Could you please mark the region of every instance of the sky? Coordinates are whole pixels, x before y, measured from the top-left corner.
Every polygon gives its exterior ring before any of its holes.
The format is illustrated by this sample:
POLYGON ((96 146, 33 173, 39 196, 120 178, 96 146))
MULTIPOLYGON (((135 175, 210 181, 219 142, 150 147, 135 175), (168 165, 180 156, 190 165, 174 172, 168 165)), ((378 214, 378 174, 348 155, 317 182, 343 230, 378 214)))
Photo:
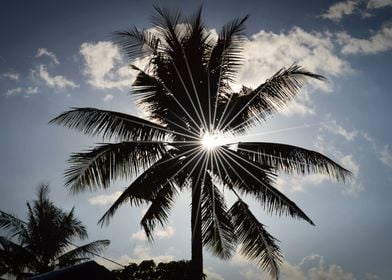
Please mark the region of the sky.
MULTIPOLYGON (((154 243, 147 242, 139 223, 145 208, 121 207, 107 228, 98 226, 97 221, 130 181, 115 181, 108 190, 71 195, 64 187, 63 173, 70 153, 84 150, 103 140, 47 124, 49 120, 71 107, 97 107, 142 116, 129 93, 135 74, 128 67, 129 63, 112 40, 112 32, 130 27, 150 28, 154 2, 170 8, 178 8, 189 15, 203 4, 203 17, 207 27, 215 33, 231 19, 249 14, 247 25, 247 40, 244 45, 244 64, 235 84, 256 87, 280 69, 296 62, 307 69, 326 76, 328 82, 311 82, 289 106, 250 132, 243 140, 287 143, 322 152, 353 172, 352 181, 338 183, 322 175, 290 176, 282 174, 277 181, 277 187, 299 205, 315 223, 314 227, 302 221, 268 215, 257 202, 249 200, 250 206, 259 219, 278 240, 285 257, 281 270, 281 279, 309 280, 324 279, 351 280, 391 279, 392 239, 392 203, 392 132, 390 128, 392 97, 391 68, 392 58, 392 0, 332 1, 222 1, 111 1, 36 1, 6 0, 0 2, 0 129, 1 133, 0 158, 0 209, 24 218, 26 201, 33 199, 40 183, 50 183, 52 200, 66 211, 75 206, 76 215, 87 225, 90 240, 111 239, 111 244, 102 255, 123 264, 154 258, 157 262, 190 258, 190 196, 187 192, 178 197, 167 226, 156 230, 154 243)), ((230 261, 218 260, 205 251, 204 267, 209 279, 268 279, 255 265, 236 253, 230 261)), ((131 63, 143 65, 142 59, 131 63)), ((100 260, 102 264, 115 267, 100 260)))

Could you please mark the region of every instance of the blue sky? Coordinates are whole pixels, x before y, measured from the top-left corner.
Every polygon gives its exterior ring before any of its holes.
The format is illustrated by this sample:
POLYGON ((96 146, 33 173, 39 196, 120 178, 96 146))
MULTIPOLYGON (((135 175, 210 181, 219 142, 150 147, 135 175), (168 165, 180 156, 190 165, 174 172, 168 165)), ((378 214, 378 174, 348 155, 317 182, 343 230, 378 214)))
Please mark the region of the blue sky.
MULTIPOLYGON (((392 58, 392 0, 334 1, 242 1, 167 1, 161 3, 166 6, 179 8, 187 15, 203 4, 203 14, 207 27, 216 31, 232 18, 251 14, 247 24, 247 41, 244 47, 244 66, 238 77, 238 85, 257 86, 281 68, 295 62, 328 78, 328 83, 311 83, 289 107, 268 119, 266 123, 252 131, 245 139, 287 143, 321 151, 352 171, 355 175, 349 183, 337 183, 320 175, 296 176, 281 176, 276 186, 300 205, 316 224, 315 228, 301 221, 270 216, 256 203, 250 200, 251 208, 279 241, 286 258, 281 270, 283 279, 313 280, 318 279, 391 279, 392 205, 389 200, 392 194, 392 133, 390 129, 392 95, 390 69, 392 58)), ((100 228, 96 222, 128 182, 115 182, 109 190, 72 196, 63 186, 63 174, 70 154, 87 148, 103 139, 90 138, 73 131, 48 125, 49 120, 70 107, 97 107, 143 116, 135 107, 129 92, 135 74, 127 67, 128 63, 111 40, 111 32, 133 26, 149 28, 153 1, 15 1, 0 2, 0 116, 1 141, 0 150, 0 209, 23 217, 26 201, 33 198, 39 184, 45 182, 51 184, 51 198, 65 210, 75 206, 77 215, 87 225, 91 239, 108 238, 113 242, 103 255, 124 263, 151 258, 159 260, 186 259, 190 257, 190 220, 189 193, 178 198, 167 228, 157 230, 155 243, 148 244, 138 224, 144 208, 122 207, 108 227, 100 228)), ((236 254, 231 261, 222 262, 205 252, 204 266, 211 279, 265 279, 258 268, 236 254)))

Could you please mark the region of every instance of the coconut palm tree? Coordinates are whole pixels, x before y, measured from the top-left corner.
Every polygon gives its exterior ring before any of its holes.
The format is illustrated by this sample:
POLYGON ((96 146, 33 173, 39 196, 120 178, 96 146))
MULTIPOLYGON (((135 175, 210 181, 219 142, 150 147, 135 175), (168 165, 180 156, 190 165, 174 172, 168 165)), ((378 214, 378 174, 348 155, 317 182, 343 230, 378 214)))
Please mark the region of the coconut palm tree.
POLYGON ((185 18, 179 13, 156 7, 156 13, 152 20, 153 28, 140 30, 135 27, 116 33, 116 40, 131 61, 136 58, 145 58, 148 62, 143 69, 130 65, 138 73, 132 88, 132 95, 136 98, 138 106, 148 114, 148 119, 122 113, 92 108, 73 108, 52 119, 51 123, 78 130, 88 135, 99 135, 111 143, 101 144, 86 152, 72 154, 70 161, 70 166, 65 173, 66 184, 73 193, 109 187, 112 181, 121 178, 135 178, 99 221, 106 224, 121 205, 126 202, 136 206, 148 202, 149 208, 140 222, 148 238, 153 241, 153 230, 157 224, 165 225, 178 191, 189 190, 191 194, 191 242, 193 279, 202 279, 203 245, 217 256, 224 259, 229 258, 240 244, 240 252, 277 278, 282 255, 275 238, 267 232, 264 225, 258 221, 244 200, 244 196, 254 196, 267 212, 302 219, 313 225, 311 219, 293 202, 275 187, 275 173, 281 172, 305 174, 310 173, 327 174, 338 180, 344 180, 351 173, 321 153, 285 144, 257 142, 235 142, 235 136, 246 134, 250 128, 264 121, 268 116, 284 106, 298 94, 307 79, 323 80, 323 76, 312 73, 297 65, 282 69, 255 89, 244 87, 237 93, 230 88, 241 65, 242 44, 246 39, 244 35, 244 24, 247 17, 235 19, 223 27, 217 38, 203 24, 200 10, 190 18, 185 18), (238 198, 229 209, 222 193, 222 189, 228 189, 238 198))
POLYGON ((85 239, 88 237, 85 226, 74 216, 74 208, 68 213, 57 207, 49 200, 48 195, 49 189, 47 185, 40 185, 38 192, 38 198, 31 204, 27 202, 27 223, 15 216, 2 211, 0 211, 0 228, 9 235, 5 236, 0 236, 0 260, 1 274, 7 273, 15 276, 18 278, 22 278, 36 274, 50 271, 58 267, 64 267, 86 261, 111 243, 107 240, 98 240, 72 249, 72 240, 76 238, 85 239))

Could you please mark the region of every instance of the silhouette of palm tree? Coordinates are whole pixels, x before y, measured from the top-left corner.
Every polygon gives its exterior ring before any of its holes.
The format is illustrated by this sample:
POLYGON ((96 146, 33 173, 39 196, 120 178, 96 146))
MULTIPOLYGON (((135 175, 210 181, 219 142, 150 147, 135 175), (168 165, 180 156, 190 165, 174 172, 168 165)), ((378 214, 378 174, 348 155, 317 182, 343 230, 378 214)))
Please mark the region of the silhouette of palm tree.
POLYGON ((17 278, 22 278, 38 273, 42 273, 50 271, 57 267, 63 267, 76 264, 87 260, 95 254, 101 251, 105 247, 109 245, 109 240, 100 240, 92 242, 82 246, 71 249, 72 241, 74 238, 85 239, 88 237, 86 229, 81 222, 74 215, 74 209, 67 213, 57 207, 49 200, 48 195, 49 188, 46 184, 39 187, 37 200, 34 200, 33 204, 27 203, 27 222, 22 221, 13 215, 0 211, 0 228, 8 232, 8 237, 0 236, 0 265, 2 274, 8 273, 17 276, 17 278))
POLYGON ((247 17, 235 19, 223 27, 217 38, 204 26, 201 17, 201 9, 187 20, 179 13, 156 7, 156 13, 152 21, 155 28, 144 30, 134 28, 116 33, 117 42, 131 60, 138 58, 146 58, 148 63, 144 70, 131 65, 138 73, 132 89, 138 105, 149 114, 149 120, 122 113, 91 108, 74 108, 53 119, 51 123, 82 131, 88 135, 102 135, 104 139, 116 142, 100 145, 86 152, 73 154, 70 159, 71 164, 65 175, 67 180, 66 185, 75 193, 89 189, 108 188, 111 180, 138 176, 124 191, 99 221, 106 224, 124 202, 137 206, 143 203, 149 203, 149 208, 140 222, 148 238, 153 240, 153 230, 157 224, 164 225, 177 193, 183 190, 191 190, 192 276, 196 279, 201 279, 203 262, 202 249, 203 245, 218 257, 226 259, 234 253, 237 244, 241 244, 240 252, 257 263, 274 277, 278 278, 278 266, 283 258, 275 240, 252 213, 242 197, 246 195, 254 196, 268 212, 303 219, 313 225, 311 219, 293 202, 273 186, 276 171, 304 174, 312 172, 326 174, 341 181, 350 176, 350 172, 320 153, 284 144, 257 142, 225 143, 222 138, 246 134, 249 128, 261 122, 296 96, 307 79, 323 80, 322 76, 307 71, 297 65, 282 69, 255 89, 244 87, 238 92, 233 92, 230 86, 241 65, 242 44, 244 40, 244 24, 247 17), (229 210, 221 191, 222 187, 231 190, 238 199, 229 210))

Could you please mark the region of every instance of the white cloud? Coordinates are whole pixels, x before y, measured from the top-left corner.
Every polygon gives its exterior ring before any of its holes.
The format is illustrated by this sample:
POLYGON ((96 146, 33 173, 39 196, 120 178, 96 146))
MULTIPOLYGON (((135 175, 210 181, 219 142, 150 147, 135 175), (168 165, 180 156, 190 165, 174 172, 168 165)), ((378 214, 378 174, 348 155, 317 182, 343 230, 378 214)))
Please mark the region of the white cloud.
POLYGON ((6 92, 5 95, 6 96, 13 96, 18 95, 23 93, 24 95, 24 97, 30 97, 30 96, 38 93, 38 88, 36 87, 29 87, 25 88, 23 87, 19 87, 17 88, 11 89, 6 92))
POLYGON ((332 179, 328 176, 323 174, 310 174, 308 175, 294 175, 288 176, 284 178, 280 176, 281 177, 276 183, 279 189, 285 190, 288 189, 292 192, 304 192, 307 188, 320 185, 321 184, 327 181, 331 181, 332 183, 332 179))
MULTIPOLYGON (((80 53, 84 60, 84 73, 88 78, 88 83, 94 87, 101 89, 108 89, 115 88, 120 89, 130 87, 135 77, 134 74, 123 58, 118 47, 110 41, 101 41, 97 43, 83 43, 80 48, 80 53)), ((146 65, 146 59, 142 60, 137 60, 133 63, 142 68, 146 65)))
POLYGON ((57 57, 54 53, 49 51, 45 48, 39 48, 37 51, 36 57, 39 57, 46 56, 50 58, 54 64, 58 65, 59 63, 59 59, 58 61, 57 57))
POLYGON ((374 138, 370 136, 365 132, 361 132, 362 137, 368 142, 371 144, 371 147, 378 157, 379 160, 387 167, 388 167, 392 168, 392 154, 390 150, 389 149, 389 145, 385 145, 383 146, 378 144, 374 138))
POLYGON ((156 230, 154 234, 159 239, 167 239, 171 238, 174 234, 175 232, 175 228, 171 227, 172 226, 168 226, 163 229, 157 230, 156 230))
POLYGON ((334 144, 331 142, 326 143, 324 139, 319 135, 314 143, 315 148, 320 152, 325 154, 329 154, 338 159, 337 162, 341 164, 345 168, 352 172, 353 175, 351 179, 342 184, 343 186, 342 193, 346 195, 352 196, 356 196, 364 190, 364 186, 359 182, 358 178, 360 167, 359 163, 355 161, 353 155, 349 154, 345 154, 336 148, 334 144))
MULTIPOLYGON (((175 228, 171 226, 168 226, 162 229, 155 229, 153 233, 154 238, 161 239, 167 239, 171 238, 174 234, 175 232, 175 228)), ((145 234, 144 230, 139 230, 131 235, 131 239, 134 239, 143 241, 147 240, 147 236, 145 234)))
POLYGON ((381 151, 380 152, 380 159, 384 165, 385 165, 392 168, 392 155, 389 149, 389 145, 385 145, 381 151))
POLYGON ((138 240, 143 241, 147 240, 147 237, 144 231, 145 230, 140 230, 136 232, 131 235, 131 239, 135 239, 138 240))
POLYGON ((384 26, 373 35, 367 39, 361 39, 355 38, 345 32, 341 32, 337 34, 337 40, 342 46, 342 50, 341 50, 343 54, 376 54, 381 52, 388 51, 392 49, 392 25, 390 24, 384 26))
POLYGON ((210 267, 206 268, 203 268, 204 275, 205 273, 206 275, 208 280, 224 280, 224 278, 219 274, 213 271, 214 270, 210 267))
POLYGON ((89 203, 93 205, 98 205, 103 206, 111 204, 115 202, 118 197, 123 193, 119 191, 118 191, 108 195, 99 195, 92 197, 88 199, 89 203))
POLYGON ((392 0, 369 0, 369 2, 367 4, 367 8, 370 9, 376 9, 385 7, 392 6, 392 0))
POLYGON ((331 20, 335 22, 339 22, 343 17, 353 14, 360 14, 363 18, 367 18, 372 16, 372 12, 376 9, 378 9, 392 6, 392 0, 367 0, 363 1, 355 0, 348 0, 342 1, 336 3, 329 7, 325 13, 320 16, 322 17, 331 20))
POLYGON ((311 100, 310 95, 304 88, 299 95, 287 105, 287 108, 281 110, 280 113, 285 116, 289 117, 295 115, 305 116, 306 115, 314 115, 315 113, 313 106, 314 106, 311 100))
POLYGON ((1 76, 1 77, 16 81, 18 81, 20 78, 20 74, 15 72, 6 72, 8 73, 3 73, 1 76))
POLYGON ((54 88, 58 90, 68 88, 76 88, 80 86, 76 84, 73 81, 69 80, 63 76, 59 75, 55 76, 51 76, 47 69, 45 65, 39 65, 38 68, 38 76, 45 82, 48 87, 54 88))
POLYGON ((106 94, 104 98, 103 97, 103 101, 108 102, 112 100, 113 100, 114 96, 110 94, 106 94))
MULTIPOLYGON (((333 38, 332 34, 325 32, 307 32, 297 26, 288 32, 275 33, 262 30, 252 36, 244 45, 244 64, 239 74, 239 83, 255 88, 269 78, 281 68, 297 63, 309 70, 328 76, 338 76, 348 73, 352 71, 348 62, 337 56, 335 53, 333 38)), ((284 114, 288 115, 299 114, 305 115, 314 113, 309 95, 301 93, 297 99, 285 110, 284 114)), ((312 89, 316 89, 327 92, 331 90, 331 85, 324 82, 314 81, 310 83, 312 89)))
POLYGON ((327 129, 330 132, 334 134, 339 135, 343 137, 348 141, 352 141, 355 139, 359 132, 355 129, 351 131, 348 130, 343 127, 339 124, 338 124, 336 120, 333 119, 332 120, 330 115, 327 116, 327 120, 324 124, 323 122, 323 127, 327 129))
POLYGON ((350 0, 346 1, 338 2, 329 7, 329 8, 326 13, 322 14, 321 17, 337 22, 341 20, 344 16, 352 14, 354 10, 358 4, 358 1, 353 1, 350 0))
MULTIPOLYGON (((169 262, 174 260, 174 255, 170 254, 169 250, 162 255, 159 255, 155 256, 151 254, 151 249, 145 246, 137 245, 133 250, 131 256, 127 255, 123 255, 119 257, 111 257, 110 259, 114 260, 114 261, 123 265, 127 265, 130 263, 139 263, 143 261, 144 260, 154 260, 155 263, 164 262, 169 262)), ((101 264, 110 269, 119 269, 118 265, 116 265, 112 263, 102 259, 96 259, 97 262, 101 264)))
MULTIPOLYGON (((331 264, 327 265, 323 257, 319 255, 311 255, 306 257, 298 264, 293 264, 285 260, 283 262, 281 266, 280 273, 280 279, 285 280, 333 280, 355 280, 357 279, 352 272, 346 271, 342 266, 335 264, 331 264)), ((266 274, 253 266, 248 266, 240 272, 246 280, 255 280, 270 279, 266 274)))
POLYGON ((377 280, 379 279, 378 275, 377 275, 373 273, 366 273, 365 278, 367 280, 377 280))

